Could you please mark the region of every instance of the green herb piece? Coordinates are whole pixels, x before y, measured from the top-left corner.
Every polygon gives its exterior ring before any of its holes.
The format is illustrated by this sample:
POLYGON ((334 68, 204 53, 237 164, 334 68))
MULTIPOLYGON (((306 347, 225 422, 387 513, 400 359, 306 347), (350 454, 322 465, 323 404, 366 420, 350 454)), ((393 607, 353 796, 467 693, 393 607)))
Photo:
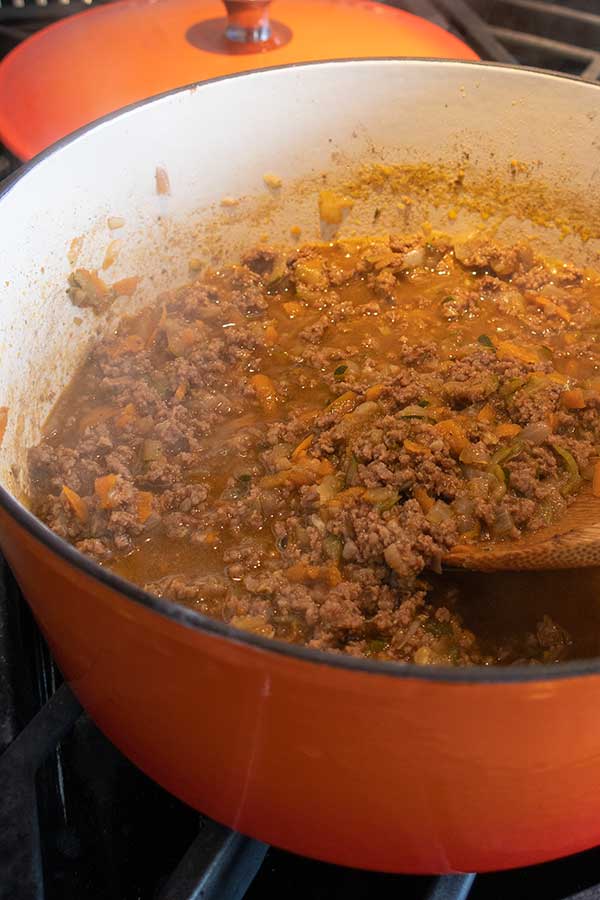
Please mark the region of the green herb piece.
POLYGON ((399 495, 398 491, 388 486, 369 489, 363 495, 363 499, 374 506, 381 512, 391 509, 399 500, 399 495))
POLYGON ((523 393, 529 394, 533 393, 548 386, 550 382, 547 375, 543 373, 532 373, 529 377, 523 389, 523 393))
POLYGON ((390 509, 397 504, 399 499, 399 495, 397 491, 393 491, 388 498, 377 505, 377 509, 382 512, 390 509))
POLYGON ((521 453, 524 448, 524 445, 522 441, 515 441, 515 442, 498 450, 492 457, 490 462, 490 466, 498 466, 502 463, 505 463, 517 457, 521 453))
POLYGON ((488 470, 502 485, 506 485, 506 476, 505 472, 500 465, 496 463, 497 464, 489 464, 488 470))
POLYGON ((382 652, 387 646, 387 642, 383 640, 372 640, 367 643, 367 650, 370 655, 374 655, 382 652))
POLYGON ((350 487, 355 486, 358 482, 358 460, 352 452, 348 463, 345 475, 345 487, 350 487))
POLYGON ((226 487, 221 496, 225 500, 237 500, 245 496, 249 493, 251 486, 251 474, 243 474, 234 478, 233 482, 226 487))
POLYGON ((348 367, 347 365, 339 365, 334 371, 334 377, 337 382, 342 381, 348 367))
POLYGON ((500 500, 505 494, 507 490, 507 472, 498 464, 490 464, 488 467, 488 472, 495 477, 498 483, 497 487, 494 491, 495 500, 500 500))
POLYGON ((512 395, 524 385, 525 381, 523 378, 517 377, 511 379, 499 388, 499 393, 501 397, 506 398, 512 395))
POLYGON ((553 449, 559 456, 563 462, 567 472, 567 479, 561 490, 562 495, 569 494, 578 488, 581 483, 581 477, 578 465, 572 454, 567 450, 557 445, 553 445, 553 449))
POLYGON ((144 462, 150 462, 159 459, 162 455, 162 445, 161 441, 153 439, 145 439, 142 446, 142 454, 144 462))
POLYGON ((481 334, 477 339, 480 344, 490 349, 495 349, 494 345, 492 341, 489 336, 485 334, 481 334))
POLYGON ((439 638, 452 635, 452 627, 450 623, 444 622, 432 621, 426 626, 426 630, 433 636, 439 638))
POLYGON ((421 400, 419 401, 418 401, 417 405, 423 408, 427 408, 430 404, 428 400, 421 400))
POLYGON ((342 538, 337 535, 327 534, 323 540, 323 550, 326 556, 335 563, 337 564, 341 561, 343 545, 342 538))

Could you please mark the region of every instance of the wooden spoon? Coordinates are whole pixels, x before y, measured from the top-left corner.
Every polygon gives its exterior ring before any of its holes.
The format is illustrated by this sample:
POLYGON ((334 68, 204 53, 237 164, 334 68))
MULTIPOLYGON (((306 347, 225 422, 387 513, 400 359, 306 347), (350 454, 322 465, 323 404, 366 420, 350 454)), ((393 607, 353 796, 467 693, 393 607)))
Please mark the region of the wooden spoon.
POLYGON ((531 534, 512 541, 463 544, 457 544, 443 559, 444 566, 483 571, 580 568, 600 565, 600 497, 594 496, 589 487, 581 492, 558 521, 531 534))

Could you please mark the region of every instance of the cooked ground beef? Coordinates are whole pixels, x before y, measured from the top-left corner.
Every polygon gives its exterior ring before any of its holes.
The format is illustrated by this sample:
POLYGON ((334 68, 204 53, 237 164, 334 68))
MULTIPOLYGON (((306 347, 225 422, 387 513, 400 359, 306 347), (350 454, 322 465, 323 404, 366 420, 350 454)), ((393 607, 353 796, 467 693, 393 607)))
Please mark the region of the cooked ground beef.
MULTIPOLYGON (((490 648, 462 624, 453 590, 431 592, 424 570, 441 571, 444 553, 459 540, 511 539, 558 516, 593 471, 599 441, 598 284, 589 274, 538 259, 527 244, 505 247, 478 237, 452 245, 445 239, 393 236, 388 239, 303 247, 287 254, 265 248, 247 254, 242 265, 220 272, 203 272, 194 283, 167 293, 135 319, 124 319, 117 335, 99 343, 56 408, 43 441, 29 452, 34 511, 54 530, 84 552, 152 591, 245 629, 331 651, 402 661, 461 664, 558 660, 569 654, 569 635, 546 616, 536 628, 490 648)), ((80 269, 69 289, 73 301, 84 306, 97 281, 80 269)))

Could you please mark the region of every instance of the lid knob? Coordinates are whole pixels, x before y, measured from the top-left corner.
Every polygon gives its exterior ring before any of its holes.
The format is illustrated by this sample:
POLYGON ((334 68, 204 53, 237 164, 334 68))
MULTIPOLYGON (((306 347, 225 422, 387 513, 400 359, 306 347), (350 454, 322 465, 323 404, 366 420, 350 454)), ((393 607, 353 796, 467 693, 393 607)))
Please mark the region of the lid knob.
POLYGON ((259 44, 267 42, 271 39, 272 31, 269 19, 269 8, 271 0, 223 0, 229 17, 225 34, 227 39, 233 42, 243 44, 259 44))

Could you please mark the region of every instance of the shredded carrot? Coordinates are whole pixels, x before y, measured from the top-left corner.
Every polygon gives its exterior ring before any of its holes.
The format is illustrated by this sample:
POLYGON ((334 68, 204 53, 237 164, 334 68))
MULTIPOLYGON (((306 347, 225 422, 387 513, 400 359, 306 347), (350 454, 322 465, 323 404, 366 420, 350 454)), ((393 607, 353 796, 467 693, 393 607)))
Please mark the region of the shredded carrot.
POLYGON ((100 501, 100 505, 102 509, 113 509, 113 504, 111 500, 111 494, 118 480, 118 475, 114 474, 109 474, 107 475, 96 478, 94 484, 94 490, 100 501))
POLYGON ((571 315, 567 309, 563 306, 559 304, 553 303, 552 304, 550 300, 547 305, 549 309, 551 304, 551 311, 553 312, 567 323, 571 322, 571 315))
POLYGON ((259 400, 266 414, 271 414, 277 409, 277 398, 275 385, 269 377, 261 373, 257 373, 252 377, 250 381, 259 400))
POLYGON ((151 492, 143 491, 138 491, 136 496, 137 516, 138 520, 141 524, 145 523, 152 513, 153 509, 153 495, 151 492))
POLYGON ((328 459, 324 459, 319 461, 318 467, 318 471, 319 475, 323 476, 333 474, 334 470, 332 463, 328 459))
POLYGON ((279 336, 276 328, 272 325, 268 325, 265 331, 265 341, 269 346, 273 346, 277 344, 279 336))
POLYGON ((305 455, 308 448, 312 443, 314 438, 314 434, 310 434, 304 439, 300 442, 294 450, 291 455, 291 460, 295 461, 299 458, 305 455))
POLYGON ((584 409, 586 405, 582 389, 580 388, 576 388, 571 390, 563 391, 560 397, 562 405, 568 409, 584 409))
POLYGON ((139 276, 130 276, 113 283, 112 288, 113 292, 118 296, 132 296, 136 289, 140 280, 139 276))
POLYGON ((315 566, 302 563, 295 563, 284 572, 288 580, 296 583, 310 581, 323 581, 333 588, 342 581, 342 577, 338 568, 334 564, 329 565, 315 566))
POLYGON ((550 413, 547 418, 547 424, 553 433, 555 431, 558 424, 558 415, 555 413, 550 413))
POLYGON ((102 405, 104 406, 98 406, 82 416, 79 423, 79 427, 82 431, 87 428, 108 420, 117 414, 118 410, 112 406, 102 405))
POLYGON ((492 424, 496 417, 495 411, 491 405, 492 404, 486 403, 478 413, 477 416, 477 420, 485 424, 492 424))
POLYGON ((500 359, 513 358, 526 363, 535 363, 539 362, 539 356, 535 351, 526 347, 519 346, 511 341, 496 341, 497 354, 500 359))
POLYGON ((177 402, 181 401, 185 397, 187 390, 187 384, 181 382, 178 386, 174 394, 174 398, 177 402))
POLYGON ((426 513, 432 508, 435 502, 433 498, 428 493, 425 488, 421 486, 418 486, 413 489, 413 494, 415 498, 419 503, 423 512, 426 513))
POLYGON ((306 466, 296 466, 270 475, 266 475, 260 479, 259 485, 264 488, 279 488, 288 485, 302 486, 302 485, 315 483, 318 479, 321 473, 314 468, 310 468, 306 466))
POLYGON ((357 395, 352 391, 347 391, 336 398, 327 406, 327 410, 331 412, 336 411, 334 412, 340 411, 346 413, 352 411, 356 405, 357 395))
POLYGON ((304 310, 302 304, 295 301, 287 301, 282 304, 282 306, 288 316, 292 319, 302 314, 304 310))
POLYGON ((170 187, 170 182, 167 170, 161 166, 156 166, 155 173, 156 193, 159 195, 170 195, 171 190, 170 187))
POLYGON ((525 296, 527 301, 542 307, 550 314, 555 314, 567 323, 571 321, 571 315, 565 307, 547 298, 533 292, 528 292, 525 296))
POLYGON ((75 515, 80 522, 85 523, 88 518, 88 507, 86 502, 81 498, 79 494, 64 484, 62 492, 72 509, 75 515))
POLYGON ((134 420, 136 416, 135 406, 131 403, 126 405, 121 413, 115 418, 115 423, 118 428, 124 428, 134 420))
POLYGON ((337 506, 341 505, 344 506, 349 503, 353 502, 354 498, 361 497, 365 492, 365 488, 359 486, 355 486, 346 489, 334 495, 332 499, 328 501, 328 505, 337 506))
POLYGON ((117 259, 122 247, 122 240, 118 239, 115 239, 111 241, 107 247, 102 265, 102 269, 105 270, 111 267, 117 259))
POLYGON ((158 323, 156 327, 150 334, 146 342, 146 347, 150 347, 154 342, 159 333, 163 330, 166 322, 167 316, 167 312, 166 305, 167 304, 163 303, 162 308, 161 315, 158 323))
POLYGON ((368 388, 365 392, 365 396, 368 401, 373 401, 378 399, 382 393, 386 386, 382 384, 377 384, 368 388))
POLYGON ((403 442, 404 447, 408 452, 416 454, 430 454, 430 449, 424 445, 413 441, 409 439, 405 439, 403 442))
POLYGON ((273 474, 264 476, 259 481, 259 486, 263 488, 269 489, 282 487, 291 482, 289 475, 291 470, 284 470, 273 474))
POLYGON ((1 448, 4 437, 7 425, 8 419, 8 407, 4 406, 5 407, 0 407, 0 446, 1 448))
POLYGON ((522 429, 519 425, 511 423, 501 423, 496 427, 495 432, 497 437, 513 437, 520 433, 522 429))
POLYGON ((127 353, 137 353, 144 349, 145 344, 143 338, 139 335, 135 334, 131 334, 116 341, 109 349, 109 355, 114 358, 121 356, 127 353))
POLYGON ((458 454, 467 446, 469 442, 463 429, 457 421, 452 419, 439 421, 434 427, 447 438, 453 453, 458 454))
POLYGON ((563 385, 569 382, 569 376, 565 374, 557 372, 551 372, 547 374, 548 380, 555 383, 563 385))
POLYGON ((98 296, 103 296, 107 294, 109 289, 106 283, 98 274, 96 270, 79 269, 75 271, 75 276, 80 275, 87 281, 90 286, 98 296))

